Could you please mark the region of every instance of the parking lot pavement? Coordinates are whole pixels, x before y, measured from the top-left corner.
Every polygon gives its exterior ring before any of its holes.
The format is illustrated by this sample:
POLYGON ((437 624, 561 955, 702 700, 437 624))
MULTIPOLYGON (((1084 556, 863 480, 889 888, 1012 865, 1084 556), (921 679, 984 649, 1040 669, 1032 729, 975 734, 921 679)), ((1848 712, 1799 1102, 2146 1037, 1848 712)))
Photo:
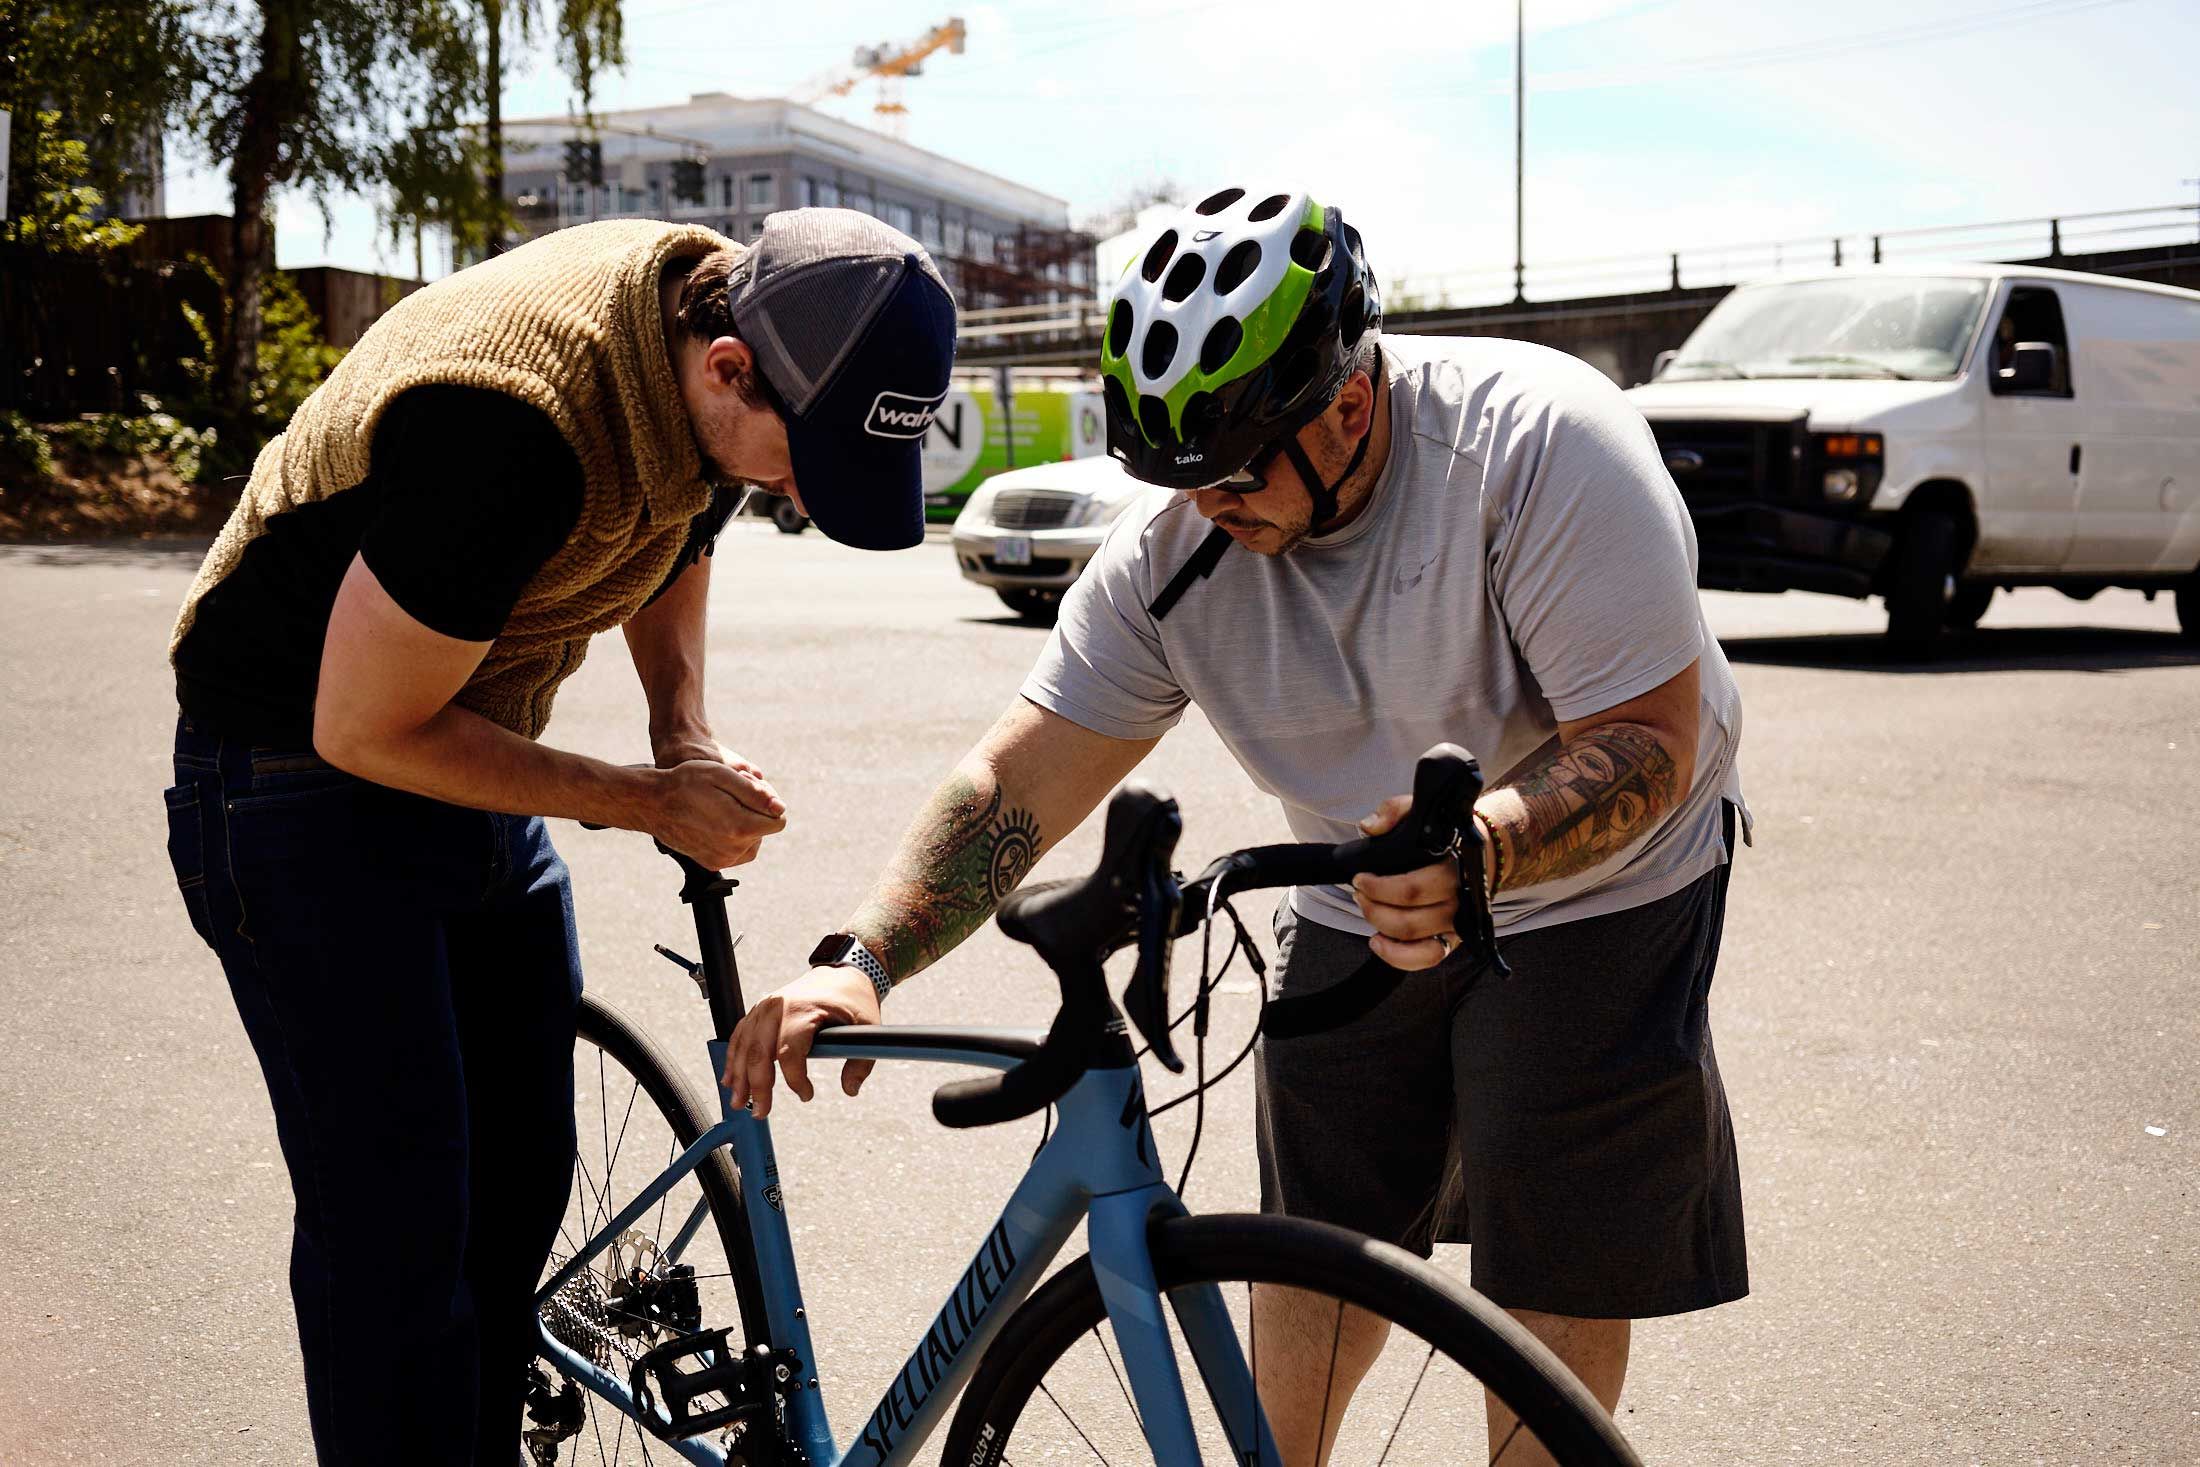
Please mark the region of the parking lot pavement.
MULTIPOLYGON (((2029 591, 1999 598, 1979 631, 1932 668, 1883 664, 1875 609, 1819 598, 1706 597, 1746 698, 1744 769, 1758 837, 1737 863, 1713 1019, 1743 1153, 1754 1294, 1738 1306, 1641 1326, 1622 1424, 1649 1461, 1681 1464, 2200 1462, 2200 837, 2200 653, 2176 638, 2170 607, 2114 592, 2084 604, 2029 591)), ((193 938, 164 869, 160 796, 173 703, 162 652, 196 547, 0 551, 0 963, 0 1462, 298 1463, 309 1459, 284 1277, 289 1201, 260 1084, 211 956, 193 938)), ((736 895, 752 994, 794 977, 809 946, 844 917, 931 784, 1010 699, 1043 637, 958 580, 944 544, 883 558, 744 525, 728 533, 716 561, 709 699, 723 737, 775 777, 791 816, 736 895)), ((887 1379, 1027 1155, 1037 1128, 943 1133, 924 1105, 937 1074, 886 1066, 860 1099, 781 1109, 779 1147, 824 1366, 842 1430, 887 1379)), ((558 832, 575 874, 589 978, 703 1073, 701 1007, 648 945, 682 934, 671 869, 635 836, 558 832)), ((1281 834, 1282 822, 1195 715, 1144 771, 1182 801, 1185 862, 1281 834)), ((1044 1022, 1053 990, 1045 974, 990 928, 893 1002, 895 1020, 1044 1022)), ((644 753, 639 690, 613 638, 566 688, 549 739, 617 759, 644 753)), ((1214 1095, 1190 1200, 1205 1210, 1251 1206, 1250 1084, 1241 1074, 1214 1095)), ((1221 998, 1216 1047, 1245 1032, 1255 997, 1241 986, 1221 998)), ((1075 872, 1096 849, 1088 829, 1043 861, 1041 875, 1075 872)), ((1183 1147, 1182 1112, 1160 1125, 1164 1152, 1183 1147)))

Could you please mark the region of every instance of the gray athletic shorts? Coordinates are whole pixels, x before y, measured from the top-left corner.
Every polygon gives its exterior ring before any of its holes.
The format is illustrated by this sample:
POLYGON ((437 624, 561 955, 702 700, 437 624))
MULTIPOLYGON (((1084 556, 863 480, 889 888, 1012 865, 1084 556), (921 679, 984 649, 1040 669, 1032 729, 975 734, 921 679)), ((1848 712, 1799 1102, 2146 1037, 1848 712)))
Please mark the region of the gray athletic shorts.
MULTIPOLYGON (((1640 1318, 1697 1310, 1744 1297, 1748 1290, 1736 1146, 1708 1026, 1707 1003, 1722 931, 1728 868, 1724 865, 1681 891, 1648 905, 1503 938, 1509 980, 1470 970, 1464 954, 1404 979, 1371 1013, 1324 1033, 1260 1041, 1256 1093, 1263 1210, 1331 1222, 1428 1254, 1433 1241, 1470 1242, 1472 1286, 1500 1305, 1579 1317, 1640 1318)), ((1294 917, 1287 905, 1278 912, 1277 998, 1313 992, 1347 979, 1373 961, 1364 938, 1294 917)))

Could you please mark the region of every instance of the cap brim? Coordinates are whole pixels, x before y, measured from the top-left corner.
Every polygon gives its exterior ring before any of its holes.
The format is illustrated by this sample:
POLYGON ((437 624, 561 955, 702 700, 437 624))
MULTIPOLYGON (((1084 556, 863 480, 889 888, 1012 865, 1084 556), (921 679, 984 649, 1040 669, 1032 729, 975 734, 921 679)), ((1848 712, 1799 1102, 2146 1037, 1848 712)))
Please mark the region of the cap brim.
POLYGON ((808 517, 832 540, 858 548, 885 551, 907 549, 923 542, 922 439, 884 440, 824 424, 844 421, 844 416, 827 413, 788 423, 790 465, 808 517))

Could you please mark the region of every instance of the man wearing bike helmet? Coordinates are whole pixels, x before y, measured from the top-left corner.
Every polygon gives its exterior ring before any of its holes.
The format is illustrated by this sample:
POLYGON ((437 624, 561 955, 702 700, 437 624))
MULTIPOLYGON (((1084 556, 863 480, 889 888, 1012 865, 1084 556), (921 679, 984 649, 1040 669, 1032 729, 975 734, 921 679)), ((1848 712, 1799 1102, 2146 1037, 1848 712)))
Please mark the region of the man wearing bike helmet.
POLYGON ((290 1270, 314 1441, 323 1463, 513 1463, 534 1326, 531 1297, 566 1205, 574 1154, 572 1062, 580 979, 570 884, 541 817, 561 816, 643 831, 715 867, 743 863, 784 823, 785 807, 759 770, 719 746, 706 714, 702 676, 710 551, 744 481, 791 493, 832 538, 878 550, 921 541, 920 434, 948 385, 956 316, 944 282, 919 244, 860 213, 812 208, 774 215, 747 248, 695 226, 617 220, 556 232, 423 289, 378 320, 267 448, 187 598, 171 644, 180 707, 168 849, 194 929, 218 953, 270 1094, 297 1202, 290 1270), (538 743, 558 689, 597 633, 621 626, 646 697, 652 765, 617 766, 538 743))
MULTIPOLYGON (((1296 839, 1331 842, 1394 825, 1419 752, 1448 739, 1477 754, 1492 783, 1472 810, 1510 979, 1478 973, 1457 946, 1457 866, 1296 891, 1277 913, 1280 996, 1322 992, 1380 964, 1423 974, 1331 1032, 1263 1039, 1257 1079, 1263 1208, 1330 1221, 1414 1248, 1471 1240, 1473 1283, 1550 1345, 1609 1408, 1617 1405, 1634 1319, 1710 1307, 1748 1292, 1735 1144, 1706 1018, 1739 797, 1739 694, 1696 597, 1693 529, 1646 425, 1605 378, 1576 359, 1522 342, 1381 336, 1379 295, 1356 230, 1304 194, 1226 189, 1179 215, 1116 286, 1101 353, 1111 452, 1157 492, 1123 515, 1076 588, 1020 697, 939 790, 865 906, 812 959, 827 964, 756 1007, 736 1037, 727 1081, 767 1109, 775 1060, 805 1100, 810 1034, 828 1022, 876 1022, 879 992, 935 960, 981 922, 1046 847, 1067 835, 1195 702, 1257 785, 1279 797, 1296 839)), ((1312 1461, 1332 1323, 1303 1318, 1295 1295, 1256 1294, 1263 1396, 1291 1462, 1312 1461)), ((1337 1330, 1336 1380, 1355 1383, 1381 1343, 1354 1319, 1337 1330)), ((1491 1402, 1493 1451, 1514 1424, 1491 1402)), ((1515 1439, 1507 1464, 1549 1459, 1515 1439)))

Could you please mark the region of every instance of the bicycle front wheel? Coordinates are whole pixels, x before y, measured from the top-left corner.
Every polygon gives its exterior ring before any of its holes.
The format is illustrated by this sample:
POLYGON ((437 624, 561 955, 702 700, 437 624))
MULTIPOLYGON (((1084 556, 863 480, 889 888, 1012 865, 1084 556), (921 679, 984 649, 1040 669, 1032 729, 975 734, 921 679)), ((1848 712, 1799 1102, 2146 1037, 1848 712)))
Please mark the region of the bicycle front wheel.
MULTIPOLYGON (((1296 1219, 1215 1214, 1159 1222, 1148 1232, 1155 1277, 1180 1326, 1172 1334, 1203 1463, 1309 1467, 1317 1463, 1449 1467, 1486 1458, 1485 1389, 1498 1398, 1563 1467, 1639 1467, 1638 1459, 1586 1388, 1502 1310, 1407 1252, 1340 1229, 1296 1219), (1211 1308, 1217 1292, 1273 1433, 1274 1455, 1247 1439, 1186 1341, 1191 1311, 1211 1308)), ((1152 1463, 1088 1257, 1063 1270, 1021 1308, 989 1350, 959 1407, 942 1461, 979 1467, 1046 1462, 1152 1463)), ((1525 1444, 1517 1438, 1498 1444, 1495 1463, 1522 1460, 1525 1444)))

